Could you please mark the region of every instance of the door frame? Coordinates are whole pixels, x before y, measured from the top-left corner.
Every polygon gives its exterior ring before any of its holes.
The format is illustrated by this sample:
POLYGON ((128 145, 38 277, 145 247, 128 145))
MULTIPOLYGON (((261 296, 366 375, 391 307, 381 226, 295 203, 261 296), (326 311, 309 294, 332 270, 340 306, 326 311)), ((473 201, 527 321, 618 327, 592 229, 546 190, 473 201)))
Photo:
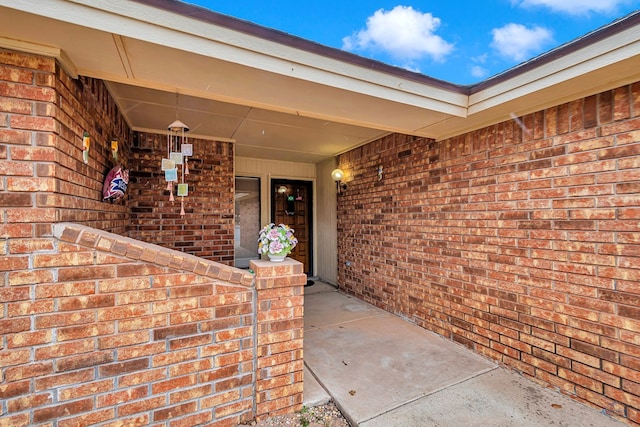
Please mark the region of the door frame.
POLYGON ((275 218, 275 210, 276 206, 275 199, 278 186, 287 184, 292 185, 302 185, 306 187, 307 193, 308 227, 309 239, 308 250, 309 270, 306 274, 310 277, 314 275, 315 263, 315 194, 314 190, 315 184, 314 180, 279 178, 271 178, 269 184, 269 208, 270 222, 274 222, 275 218))

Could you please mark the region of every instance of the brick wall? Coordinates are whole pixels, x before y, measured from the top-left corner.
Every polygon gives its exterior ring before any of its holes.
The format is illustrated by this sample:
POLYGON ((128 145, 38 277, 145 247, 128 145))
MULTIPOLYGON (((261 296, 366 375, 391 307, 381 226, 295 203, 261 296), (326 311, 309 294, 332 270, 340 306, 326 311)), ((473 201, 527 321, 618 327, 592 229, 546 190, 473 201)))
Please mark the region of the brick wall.
POLYGON ((395 134, 340 156, 338 161, 347 174, 348 191, 338 198, 339 286, 348 292, 462 344, 631 423, 640 424, 640 142, 640 82, 575 101, 440 142, 395 134), (377 166, 383 165, 383 179, 378 181, 377 166))
POLYGON ((132 159, 131 185, 128 196, 131 209, 131 223, 127 228, 128 236, 145 241, 155 243, 201 257, 231 265, 234 259, 234 192, 235 184, 233 164, 234 148, 232 143, 189 138, 189 143, 193 144, 193 155, 188 162, 190 174, 186 176, 186 181, 189 185, 189 194, 185 199, 185 217, 180 217, 181 199, 176 196, 174 202, 169 201, 170 196, 161 166, 161 159, 167 157, 167 146, 166 135, 143 133, 136 133, 134 137, 132 159))
POLYGON ((180 217, 180 201, 171 203, 160 165, 162 157, 166 157, 166 135, 131 132, 102 81, 84 77, 72 79, 57 65, 54 59, 0 49, 0 176, 5 177, 0 182, 0 207, 7 213, 0 226, 7 237, 50 237, 52 224, 65 221, 79 223, 146 241, 230 265, 234 256, 234 155, 232 143, 203 140, 190 140, 194 146, 194 156, 189 160, 190 172, 187 180, 191 191, 186 200, 184 218, 180 217), (106 174, 116 163, 111 153, 111 140, 119 141, 118 162, 130 169, 130 183, 126 196, 114 204, 102 202, 102 188, 106 174), (84 163, 82 156, 82 138, 85 131, 89 133, 91 141, 88 164, 84 163))
POLYGON ((186 211, 193 216, 179 220, 179 205, 170 206, 163 201, 169 195, 146 191, 145 185, 156 186, 159 179, 155 174, 160 157, 152 145, 164 135, 131 135, 103 82, 88 78, 70 79, 52 59, 0 49, 0 426, 74 426, 101 423, 105 425, 206 426, 230 427, 248 419, 301 409, 302 290, 306 279, 300 264, 292 260, 277 268, 262 260, 251 264, 256 276, 213 261, 229 263, 233 260, 233 145, 206 141, 206 148, 194 147, 199 156, 192 159, 191 192, 186 211), (104 176, 113 165, 110 140, 118 139, 120 161, 134 172, 126 197, 114 204, 101 202, 104 176), (187 254, 124 237, 129 232, 140 239, 169 241, 187 254), (89 131, 91 146, 88 164, 82 160, 82 134, 89 131), (273 317, 287 313, 289 320, 273 317), (130 217, 136 226, 129 230, 130 217), (260 312, 260 306, 274 313, 260 312))
POLYGON ((120 157, 127 159, 129 131, 102 82, 85 78, 74 80, 68 77, 52 59, 0 49, 0 177, 0 206, 5 214, 0 225, 0 236, 21 238, 50 236, 52 223, 63 221, 81 222, 98 228, 123 233, 128 222, 127 208, 123 201, 115 205, 102 202, 102 187, 105 175, 114 164, 109 144, 112 139, 120 140, 120 157), (89 163, 85 164, 82 159, 82 137, 85 131, 89 133, 91 140, 89 163))
MULTIPOLYGON (((123 234, 129 221, 129 212, 126 196, 113 204, 102 201, 102 190, 105 177, 110 169, 118 162, 128 169, 135 166, 130 162, 131 132, 102 81, 83 77, 73 80, 58 67, 56 72, 58 81, 56 87, 58 101, 55 115, 56 127, 54 134, 46 136, 53 139, 50 143, 58 152, 54 169, 58 187, 52 203, 40 203, 44 205, 56 208, 57 216, 56 221, 81 223, 97 228, 123 234), (85 130, 91 138, 91 147, 89 153, 89 161, 86 165, 82 159, 82 137, 85 130), (116 162, 111 151, 111 140, 118 141, 118 156, 116 162)), ((38 195, 39 200, 45 196, 38 195)))
POLYGON ((266 261, 251 261, 251 268, 256 271, 256 281, 258 312, 257 346, 257 376, 256 390, 257 420, 263 419, 269 416, 290 413, 301 410, 303 401, 303 374, 304 286, 307 282, 307 278, 303 271, 303 264, 288 258, 284 262, 276 264, 266 261))
POLYGON ((30 269, 3 274, 6 286, 0 287, 0 343, 0 426, 49 426, 53 420, 60 427, 113 422, 117 425, 192 426, 199 425, 230 427, 255 418, 302 409, 302 295, 306 277, 299 262, 288 261, 276 267, 273 263, 258 261, 252 264, 257 276, 248 272, 84 226, 62 223, 55 225, 53 248, 28 254, 30 269), (33 284, 30 277, 41 277, 40 283, 33 284))

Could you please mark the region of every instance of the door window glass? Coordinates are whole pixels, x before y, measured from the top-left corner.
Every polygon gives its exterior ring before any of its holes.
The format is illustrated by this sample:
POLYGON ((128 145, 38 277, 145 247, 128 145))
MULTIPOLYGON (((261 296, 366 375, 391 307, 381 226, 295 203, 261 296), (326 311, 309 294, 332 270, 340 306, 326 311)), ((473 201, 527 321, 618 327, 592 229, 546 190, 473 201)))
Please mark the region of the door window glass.
POLYGON ((251 259, 258 259, 257 246, 257 239, 261 227, 260 218, 260 178, 236 177, 235 184, 235 240, 234 244, 235 262, 235 266, 239 268, 249 268, 249 263, 251 259))

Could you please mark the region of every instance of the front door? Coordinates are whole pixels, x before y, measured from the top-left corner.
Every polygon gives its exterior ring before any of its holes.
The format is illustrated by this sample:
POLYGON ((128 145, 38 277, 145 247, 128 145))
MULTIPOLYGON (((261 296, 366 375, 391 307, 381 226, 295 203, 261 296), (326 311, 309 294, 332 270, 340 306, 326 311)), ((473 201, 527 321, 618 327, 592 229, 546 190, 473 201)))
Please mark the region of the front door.
POLYGON ((312 268, 312 186, 310 181, 298 181, 277 179, 271 181, 271 191, 272 197, 271 204, 272 210, 271 214, 272 220, 275 224, 284 224, 294 229, 294 234, 299 241, 297 245, 289 256, 294 259, 302 263, 306 274, 311 274, 312 268))

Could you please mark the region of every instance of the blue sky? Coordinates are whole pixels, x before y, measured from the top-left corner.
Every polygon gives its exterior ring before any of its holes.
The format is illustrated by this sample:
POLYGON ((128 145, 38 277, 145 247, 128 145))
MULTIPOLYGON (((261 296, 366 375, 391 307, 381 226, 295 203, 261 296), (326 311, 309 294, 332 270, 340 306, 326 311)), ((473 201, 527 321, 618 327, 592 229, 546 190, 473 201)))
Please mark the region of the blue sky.
POLYGON ((354 0, 324 0, 320 1, 288 0, 185 0, 205 8, 320 43, 457 84, 472 84, 499 73, 607 24, 640 8, 640 0, 354 0))

